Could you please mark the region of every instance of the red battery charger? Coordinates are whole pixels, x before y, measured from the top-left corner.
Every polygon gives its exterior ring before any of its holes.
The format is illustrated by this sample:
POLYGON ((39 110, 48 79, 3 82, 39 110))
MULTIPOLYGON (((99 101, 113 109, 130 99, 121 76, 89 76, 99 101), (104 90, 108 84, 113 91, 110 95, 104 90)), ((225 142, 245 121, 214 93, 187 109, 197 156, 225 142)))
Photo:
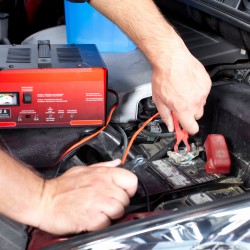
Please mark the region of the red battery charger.
POLYGON ((0 113, 0 128, 25 128, 48 127, 65 127, 88 126, 104 126, 106 117, 107 77, 107 69, 95 45, 53 45, 46 41, 39 41, 37 45, 1 45, 0 48, 0 113))

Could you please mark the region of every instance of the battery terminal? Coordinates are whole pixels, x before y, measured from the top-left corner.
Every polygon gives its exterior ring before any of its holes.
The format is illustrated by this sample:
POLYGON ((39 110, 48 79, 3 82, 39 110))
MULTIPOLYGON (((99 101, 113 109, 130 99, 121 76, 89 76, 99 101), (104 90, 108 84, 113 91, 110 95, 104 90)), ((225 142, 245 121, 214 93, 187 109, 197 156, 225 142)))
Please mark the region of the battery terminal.
POLYGON ((183 165, 191 164, 193 159, 194 159, 199 156, 200 152, 204 151, 204 148, 201 146, 196 146, 193 142, 190 146, 190 150, 187 154, 186 150, 179 150, 178 152, 174 151, 168 151, 167 154, 169 156, 169 160, 176 164, 183 165))

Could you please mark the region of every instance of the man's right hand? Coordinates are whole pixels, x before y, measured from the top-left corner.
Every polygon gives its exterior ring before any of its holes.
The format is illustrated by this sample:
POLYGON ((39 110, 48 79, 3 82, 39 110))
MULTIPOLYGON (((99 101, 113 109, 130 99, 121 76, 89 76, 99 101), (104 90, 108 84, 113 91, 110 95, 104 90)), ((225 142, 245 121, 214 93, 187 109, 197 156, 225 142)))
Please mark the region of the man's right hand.
POLYGON ((165 54, 162 52, 158 57, 155 64, 153 64, 152 90, 153 94, 153 99, 156 105, 162 119, 168 127, 169 131, 173 133, 174 127, 172 116, 172 112, 174 113, 182 126, 191 135, 198 133, 199 127, 197 121, 202 117, 206 100, 211 88, 211 80, 203 65, 190 53, 183 42, 178 36, 174 36, 162 50, 165 54))
POLYGON ((97 164, 87 167, 74 167, 58 178, 46 181, 44 187, 40 206, 38 214, 40 220, 38 227, 42 230, 55 234, 68 234, 99 230, 108 226, 111 220, 118 219, 124 214, 125 208, 129 203, 131 198, 135 193, 137 189, 137 178, 133 173, 121 168, 114 168, 120 164, 119 160, 97 164))
POLYGON ((90 4, 120 27, 138 46, 150 62, 153 68, 152 85, 152 96, 158 110, 162 119, 167 125, 170 132, 174 131, 174 126, 172 116, 172 112, 174 113, 182 126, 189 134, 196 134, 199 129, 197 121, 203 116, 203 108, 211 88, 211 80, 204 67, 188 50, 181 37, 177 34, 175 30, 166 20, 160 12, 153 0, 138 0, 134 1, 128 0, 111 0, 107 1, 95 0, 91 0, 90 4), (126 18, 123 17, 126 12, 126 18))

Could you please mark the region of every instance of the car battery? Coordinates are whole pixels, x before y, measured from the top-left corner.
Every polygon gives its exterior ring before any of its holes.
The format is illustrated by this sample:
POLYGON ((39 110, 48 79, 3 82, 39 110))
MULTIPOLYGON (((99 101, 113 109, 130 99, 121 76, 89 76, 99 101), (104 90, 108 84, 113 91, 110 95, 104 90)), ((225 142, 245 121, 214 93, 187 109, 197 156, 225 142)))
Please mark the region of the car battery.
POLYGON ((106 67, 95 45, 59 45, 51 44, 48 40, 38 41, 38 45, 1 45, 0 48, 0 121, 0 128, 13 128, 64 127, 101 126, 105 125, 106 115, 107 73, 106 67))
POLYGON ((187 190, 198 190, 203 187, 210 186, 221 186, 221 182, 226 180, 227 176, 220 174, 207 174, 205 168, 206 162, 199 157, 191 161, 184 164, 177 164, 168 158, 164 158, 155 160, 147 160, 139 156, 123 165, 124 168, 129 170, 136 174, 139 179, 139 186, 137 194, 137 198, 144 197, 146 193, 149 195, 162 194, 164 193, 166 195, 175 194, 183 192, 187 190), (141 186, 142 183, 145 184, 141 186))
POLYGON ((179 165, 172 162, 166 158, 165 159, 161 159, 150 162, 148 168, 150 172, 154 175, 158 176, 162 181, 164 183, 169 186, 170 190, 175 190, 202 185, 208 183, 214 183, 224 178, 224 175, 210 174, 205 173, 205 163, 202 159, 198 158, 192 161, 192 164, 188 163, 187 165, 179 165))

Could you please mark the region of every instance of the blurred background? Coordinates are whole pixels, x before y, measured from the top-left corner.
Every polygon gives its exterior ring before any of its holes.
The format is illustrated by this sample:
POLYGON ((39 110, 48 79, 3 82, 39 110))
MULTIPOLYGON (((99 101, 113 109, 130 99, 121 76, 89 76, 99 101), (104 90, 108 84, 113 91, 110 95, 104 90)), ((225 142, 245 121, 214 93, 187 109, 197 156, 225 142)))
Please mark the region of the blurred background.
POLYGON ((62 0, 6 0, 0 0, 0 12, 9 14, 9 21, 8 36, 10 43, 20 44, 25 38, 34 33, 40 30, 59 25, 65 24, 64 15, 64 1, 62 0))

